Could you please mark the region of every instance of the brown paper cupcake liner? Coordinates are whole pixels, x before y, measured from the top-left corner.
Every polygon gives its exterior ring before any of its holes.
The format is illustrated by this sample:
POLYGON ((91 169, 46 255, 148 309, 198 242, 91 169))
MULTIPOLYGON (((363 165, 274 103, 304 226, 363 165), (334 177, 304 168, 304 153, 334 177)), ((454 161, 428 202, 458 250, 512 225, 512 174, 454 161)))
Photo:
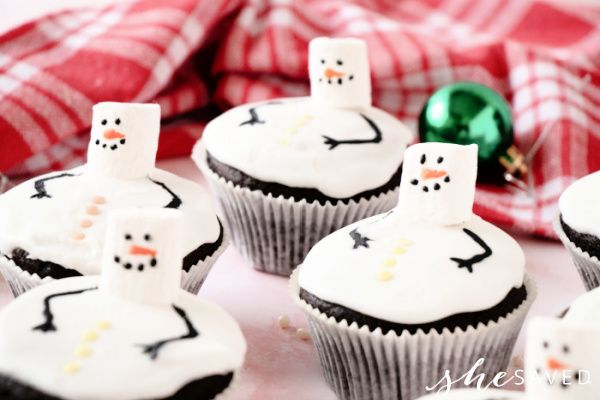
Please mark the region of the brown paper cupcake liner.
POLYGON ((585 286, 588 291, 600 286, 600 260, 596 257, 591 255, 580 248, 567 237, 562 227, 560 220, 560 216, 557 216, 553 222, 554 229, 564 246, 569 252, 576 268, 585 286))
MULTIPOLYGON (((324 376, 329 385, 341 400, 412 400, 428 393, 427 387, 434 387, 444 376, 447 369, 453 380, 458 379, 470 370, 481 357, 485 363, 476 370, 476 374, 485 373, 487 383, 492 380, 496 373, 506 370, 516 341, 527 313, 536 296, 536 284, 526 275, 525 282, 528 295, 525 301, 511 313, 495 322, 482 323, 464 330, 456 329, 452 332, 446 328, 441 334, 434 330, 425 333, 421 330, 414 334, 405 332, 399 336, 391 330, 384 335, 379 327, 371 332, 367 326, 359 327, 355 322, 350 324, 346 320, 338 321, 314 308, 299 297, 299 289, 296 272, 291 276, 290 286, 293 299, 307 315, 313 340, 317 349, 324 376)), ((466 386, 463 380, 451 387, 456 388, 466 386)))
POLYGON ((193 158, 212 188, 223 214, 224 221, 231 233, 233 243, 245 259, 252 263, 255 269, 273 274, 288 276, 302 261, 312 246, 324 237, 341 228, 359 220, 388 211, 396 205, 398 200, 398 188, 379 195, 357 201, 350 201, 346 204, 340 201, 335 205, 328 202, 324 206, 315 201, 310 203, 305 200, 298 201, 281 196, 277 197, 259 191, 241 187, 219 176, 210 169, 206 162, 206 151, 200 142, 194 149, 193 158))
MULTIPOLYGON (((0 271, 15 298, 29 290, 43 284, 51 282, 56 279, 48 276, 43 278, 36 274, 32 274, 19 268, 13 261, 2 257, 0 260, 0 271)), ((181 287, 185 290, 193 294, 197 294, 209 273, 212 267, 221 254, 225 251, 229 243, 229 236, 227 230, 225 230, 222 244, 214 253, 200 262, 192 266, 189 271, 182 271, 181 283, 181 287)))

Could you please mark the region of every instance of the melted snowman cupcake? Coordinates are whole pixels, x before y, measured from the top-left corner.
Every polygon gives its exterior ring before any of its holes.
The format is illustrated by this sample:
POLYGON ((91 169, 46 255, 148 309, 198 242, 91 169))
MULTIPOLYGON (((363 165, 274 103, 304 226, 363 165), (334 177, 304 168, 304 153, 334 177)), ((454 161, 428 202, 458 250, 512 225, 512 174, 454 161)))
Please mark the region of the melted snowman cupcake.
POLYGON ((84 166, 63 172, 55 172, 29 180, 0 196, 0 269, 16 295, 42 283, 71 276, 98 274, 106 228, 106 216, 108 211, 125 207, 149 206, 181 210, 185 216, 182 244, 185 254, 182 264, 183 271, 182 284, 185 289, 196 293, 218 255, 225 247, 224 233, 206 192, 199 185, 154 167, 160 127, 160 107, 156 104, 101 103, 94 106, 91 136, 88 151, 88 162, 84 166))
POLYGON ((483 356, 486 360, 481 370, 491 375, 507 367, 511 351, 525 316, 535 296, 534 285, 525 275, 523 254, 520 247, 510 236, 472 213, 476 177, 477 147, 438 143, 425 143, 409 147, 406 152, 398 206, 390 212, 357 222, 326 237, 313 247, 292 280, 296 300, 308 314, 328 381, 341 399, 411 399, 425 393, 425 387, 434 385, 448 368, 456 379, 463 375, 483 356))
POLYGON ((532 320, 528 327, 528 333, 525 366, 525 380, 526 390, 525 394, 514 392, 491 390, 478 390, 472 389, 453 391, 447 394, 424 396, 421 400, 510 400, 514 399, 527 400, 597 400, 600 390, 600 350, 598 339, 600 332, 600 325, 587 322, 580 322, 547 318, 537 318, 532 320))
POLYGON ((182 400, 212 399, 228 388, 243 362, 246 346, 241 332, 235 321, 220 308, 180 289, 183 230, 183 219, 180 211, 155 209, 118 210, 109 217, 106 244, 102 264, 102 275, 63 279, 35 288, 17 299, 0 312, 0 397, 4 400, 36 399, 41 400, 137 400, 141 399, 182 400))
POLYGON ((600 202, 600 191, 596 188, 600 187, 600 171, 579 179, 566 189, 559 199, 559 205, 560 215, 555 221, 554 227, 559 237, 571 255, 575 265, 587 289, 590 290, 600 285, 600 212, 598 206, 600 202))
POLYGON ((287 276, 302 260, 312 245, 326 235, 354 221, 391 209, 396 202, 404 150, 414 137, 394 116, 371 106, 370 74, 366 45, 362 40, 319 38, 311 41, 309 52, 311 97, 282 99, 244 105, 230 110, 209 123, 193 157, 215 188, 222 205, 237 247, 258 269, 287 276))

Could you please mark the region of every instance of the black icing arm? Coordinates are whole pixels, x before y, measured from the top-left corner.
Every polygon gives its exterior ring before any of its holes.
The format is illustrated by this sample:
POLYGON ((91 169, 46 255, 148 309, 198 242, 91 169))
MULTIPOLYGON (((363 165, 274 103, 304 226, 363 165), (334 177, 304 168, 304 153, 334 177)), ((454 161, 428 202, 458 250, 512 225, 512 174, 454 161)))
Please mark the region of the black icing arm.
POLYGON ((187 329, 187 333, 177 337, 166 339, 160 340, 156 342, 149 344, 145 345, 141 345, 144 354, 148 354, 151 359, 154 360, 158 358, 159 352, 165 345, 175 342, 185 340, 192 339, 200 335, 192 323, 184 310, 174 305, 173 304, 173 308, 178 315, 184 322, 187 329))
POLYGON ((161 182, 154 180, 153 179, 148 177, 149 180, 159 186, 168 193, 172 197, 171 201, 163 208, 170 208, 177 209, 182 205, 182 201, 179 196, 172 191, 167 185, 161 182))
POLYGON ((258 114, 257 110, 262 107, 267 106, 281 104, 281 102, 277 101, 272 101, 270 102, 264 103, 248 109, 249 115, 250 113, 250 118, 247 120, 240 123, 239 126, 249 125, 252 126, 256 124, 264 124, 265 122, 266 121, 262 120, 258 114))
POLYGON ((359 115, 366 121, 369 126, 373 131, 375 135, 374 137, 367 139, 341 140, 339 140, 323 135, 323 137, 325 140, 325 144, 329 146, 329 150, 333 150, 338 146, 342 144, 357 144, 378 143, 382 141, 382 133, 377 124, 365 115, 361 114, 359 115))
POLYGON ((64 173, 60 173, 62 174, 55 175, 48 177, 36 180, 34 183, 34 188, 36 192, 30 197, 33 198, 39 199, 46 198, 51 198, 52 196, 47 193, 46 184, 47 181, 69 177, 75 177, 81 174, 64 173))
POLYGON ((479 245, 480 245, 484 252, 473 256, 467 259, 463 259, 455 257, 452 257, 449 259, 457 263, 459 268, 466 268, 471 274, 473 271, 473 265, 480 262, 484 260, 492 255, 492 251, 490 247, 483 241, 484 240, 472 231, 466 228, 463 228, 463 231, 479 245))
POLYGON ((44 311, 43 309, 44 322, 41 324, 33 328, 34 331, 49 332, 53 332, 57 330, 57 329, 53 322, 54 320, 54 315, 51 308, 51 304, 52 300, 56 298, 74 295, 78 295, 89 291, 96 290, 98 287, 94 287, 85 289, 73 291, 57 293, 52 295, 47 296, 44 300, 44 311))
POLYGON ((372 240, 366 236, 363 236, 359 231, 358 233, 358 228, 353 229, 350 233, 349 231, 349 236, 353 239, 354 243, 353 245, 353 249, 357 249, 362 246, 362 247, 369 248, 369 246, 368 242, 372 240))

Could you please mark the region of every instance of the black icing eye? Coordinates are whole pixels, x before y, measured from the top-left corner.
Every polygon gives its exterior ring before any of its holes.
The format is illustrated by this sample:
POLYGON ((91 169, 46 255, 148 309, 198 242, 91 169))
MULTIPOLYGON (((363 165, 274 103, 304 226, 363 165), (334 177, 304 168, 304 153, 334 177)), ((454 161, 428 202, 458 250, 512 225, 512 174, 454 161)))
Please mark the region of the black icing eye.
POLYGON ((104 120, 101 120, 101 124, 104 125, 106 125, 108 121, 106 119, 102 119, 104 120))
POLYGON ((426 160, 426 156, 424 153, 421 157, 420 162, 421 164, 425 164, 426 160))
POLYGON ((325 64, 325 60, 323 59, 320 60, 321 64, 325 64))
POLYGON ((144 236, 144 240, 149 241, 153 240, 152 239, 151 235, 149 234, 145 234, 144 236))
POLYGON ((342 66, 343 65, 343 61, 342 60, 338 60, 336 61, 337 65, 342 66))
POLYGON ((543 347, 546 349, 550 348, 549 347, 549 343, 546 341, 543 342, 543 347))
POLYGON ((440 156, 439 158, 438 156, 437 163, 440 164, 443 162, 444 158, 440 156))
POLYGON ((120 125, 121 121, 120 118, 116 118, 115 123, 116 125, 120 125))
POLYGON ((563 351, 563 353, 567 354, 571 351, 570 350, 569 346, 565 345, 564 345, 562 349, 563 351))
POLYGON ((450 182, 450 177, 448 176, 447 175, 444 179, 444 180, 446 183, 450 182))
POLYGON ((124 236, 125 240, 132 240, 132 235, 130 234, 125 234, 124 236))

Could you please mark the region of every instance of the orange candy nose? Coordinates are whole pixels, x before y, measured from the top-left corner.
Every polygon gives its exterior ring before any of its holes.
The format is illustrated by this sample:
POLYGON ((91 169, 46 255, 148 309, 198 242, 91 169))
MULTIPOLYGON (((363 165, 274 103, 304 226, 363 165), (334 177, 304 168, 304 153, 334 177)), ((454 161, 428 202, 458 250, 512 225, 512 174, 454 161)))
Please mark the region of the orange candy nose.
POLYGON ((125 135, 115 130, 109 129, 111 130, 106 130, 103 135, 105 139, 109 139, 107 140, 114 139, 121 139, 125 138, 125 135))
POLYGON ((447 172, 443 170, 423 169, 421 173, 421 178, 425 180, 428 179, 440 178, 446 176, 447 172))
POLYGON ((336 78, 343 77, 345 74, 341 72, 334 70, 330 68, 326 68, 324 72, 326 78, 330 79, 331 78, 336 78))
POLYGON ((549 370, 556 371, 561 371, 569 369, 567 365, 551 357, 552 358, 548 358, 547 363, 547 367, 549 370))
POLYGON ((141 246, 136 245, 132 245, 129 252, 132 255, 143 255, 156 256, 156 250, 149 248, 141 246))

